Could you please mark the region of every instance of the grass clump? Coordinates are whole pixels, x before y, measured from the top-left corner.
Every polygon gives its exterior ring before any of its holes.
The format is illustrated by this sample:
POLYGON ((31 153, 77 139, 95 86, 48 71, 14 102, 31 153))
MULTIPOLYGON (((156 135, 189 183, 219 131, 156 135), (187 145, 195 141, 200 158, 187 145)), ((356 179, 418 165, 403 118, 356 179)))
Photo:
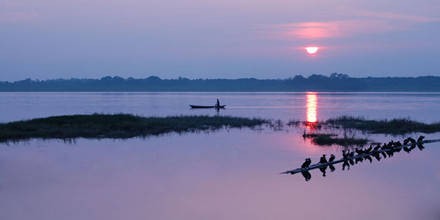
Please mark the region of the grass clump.
POLYGON ((330 119, 324 122, 325 125, 329 125, 333 127, 336 127, 348 129, 355 129, 372 133, 383 134, 404 134, 418 132, 429 133, 440 132, 440 123, 436 123, 428 124, 407 119, 378 120, 370 120, 362 118, 356 117, 343 116, 335 119, 330 119))
POLYGON ((322 146, 326 146, 337 145, 346 147, 351 146, 363 146, 367 144, 369 140, 367 139, 362 138, 346 137, 340 137, 339 138, 337 134, 325 133, 310 133, 306 134, 307 133, 303 134, 303 138, 307 138, 311 139, 312 143, 318 145, 322 146))
POLYGON ((160 117, 144 117, 127 114, 93 114, 91 115, 80 115, 58 116, 6 123, 0 124, 0 142, 16 141, 34 138, 51 139, 94 138, 127 138, 143 136, 158 135, 171 132, 183 133, 184 132, 209 131, 225 128, 233 128, 254 127, 269 123, 269 121, 261 119, 221 116, 182 116, 160 117))

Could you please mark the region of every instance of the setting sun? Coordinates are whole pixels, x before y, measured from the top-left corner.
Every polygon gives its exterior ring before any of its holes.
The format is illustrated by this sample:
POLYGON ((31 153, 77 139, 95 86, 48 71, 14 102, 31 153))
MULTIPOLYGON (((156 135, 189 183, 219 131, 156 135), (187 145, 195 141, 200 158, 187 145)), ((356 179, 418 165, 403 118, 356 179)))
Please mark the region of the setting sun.
POLYGON ((305 47, 306 52, 311 55, 313 55, 317 53, 319 49, 320 48, 315 46, 311 46, 309 47, 305 47))

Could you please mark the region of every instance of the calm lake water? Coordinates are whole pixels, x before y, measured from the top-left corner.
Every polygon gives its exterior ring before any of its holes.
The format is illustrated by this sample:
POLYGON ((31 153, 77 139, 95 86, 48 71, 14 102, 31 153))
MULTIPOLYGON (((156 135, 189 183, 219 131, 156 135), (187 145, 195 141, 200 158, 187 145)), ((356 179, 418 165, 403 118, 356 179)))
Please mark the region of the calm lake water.
MULTIPOLYGON (((183 219, 200 220, 247 219, 251 220, 284 219, 440 219, 440 143, 427 144, 424 151, 415 150, 409 154, 402 152, 389 159, 359 164, 346 171, 341 171, 341 166, 337 164, 336 171, 322 178, 320 171, 312 171, 312 179, 306 183, 301 175, 279 175, 280 172, 298 167, 307 156, 316 162, 323 153, 341 155, 341 147, 320 147, 302 139, 302 129, 291 129, 280 131, 269 130, 231 129, 207 133, 171 134, 143 139, 137 138, 126 140, 98 140, 78 139, 71 143, 55 140, 51 141, 35 140, 13 144, 0 144, 0 219, 10 220, 21 219, 45 220, 52 219, 76 219, 152 219, 163 220, 183 219)), ((360 116, 373 119, 409 118, 425 122, 440 122, 440 93, 0 93, 0 122, 4 122, 56 115, 95 113, 130 113, 146 116, 191 115, 226 115, 288 120, 322 120, 343 115, 360 116), (217 97, 228 108, 218 113, 211 110, 190 110, 188 104, 212 105, 217 97)), ((370 139, 385 141, 403 139, 399 137, 365 134, 370 139)), ((429 139, 440 138, 440 133, 424 135, 429 139)))

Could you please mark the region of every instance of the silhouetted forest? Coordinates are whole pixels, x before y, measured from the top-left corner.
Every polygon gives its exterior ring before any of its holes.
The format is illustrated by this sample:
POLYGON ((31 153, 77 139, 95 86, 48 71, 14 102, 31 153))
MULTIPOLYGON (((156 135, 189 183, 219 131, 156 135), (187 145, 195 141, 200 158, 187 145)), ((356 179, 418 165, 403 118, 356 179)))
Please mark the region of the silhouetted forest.
POLYGON ((371 77, 357 78, 351 77, 345 74, 334 73, 329 76, 319 75, 313 75, 306 77, 299 75, 292 78, 284 79, 258 79, 252 78, 230 79, 190 79, 186 78, 168 79, 164 79, 154 76, 142 79, 114 77, 107 76, 100 79, 79 79, 75 78, 69 79, 37 80, 28 79, 14 82, 0 82, 0 92, 22 91, 20 92, 56 91, 129 91, 133 92, 138 91, 235 91, 287 91, 362 91, 369 92, 392 91, 440 91, 440 77, 436 76, 404 77, 371 77))

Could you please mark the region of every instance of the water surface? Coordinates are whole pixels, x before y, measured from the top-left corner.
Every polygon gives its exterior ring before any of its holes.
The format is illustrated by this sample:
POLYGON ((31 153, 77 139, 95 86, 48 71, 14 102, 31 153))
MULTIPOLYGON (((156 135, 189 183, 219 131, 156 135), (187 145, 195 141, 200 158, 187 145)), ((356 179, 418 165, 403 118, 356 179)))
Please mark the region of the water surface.
MULTIPOLYGON (((298 167, 307 156, 316 161, 323 153, 340 155, 340 147, 318 147, 302 139, 302 130, 276 131, 265 129, 260 131, 231 129, 210 133, 182 134, 168 134, 164 136, 123 140, 97 140, 79 139, 72 143, 65 143, 58 140, 48 141, 36 140, 0 146, 0 219, 217 219, 396 219, 438 219, 440 203, 440 162, 437 158, 440 153, 440 144, 427 145, 425 151, 415 151, 409 154, 402 153, 380 162, 362 163, 343 173, 337 165, 337 171, 324 178, 319 171, 313 171, 311 180, 307 182, 299 175, 279 175, 281 171, 298 167)), ((0 93, 0 104, 3 110, 0 118, 2 122, 55 115, 86 113, 131 113, 146 116, 186 115, 190 114, 246 116, 286 120, 293 119, 314 121, 342 115, 361 116, 376 119, 405 117, 426 122, 440 121, 440 116, 436 113, 440 107, 440 94, 435 93, 187 93, 0 93), (188 104, 213 104, 217 98, 227 105, 227 109, 218 113, 208 110, 190 110, 188 104)), ((385 141, 401 137, 367 135, 368 137, 385 141)), ((437 134, 428 134, 426 138, 439 138, 437 134)))

